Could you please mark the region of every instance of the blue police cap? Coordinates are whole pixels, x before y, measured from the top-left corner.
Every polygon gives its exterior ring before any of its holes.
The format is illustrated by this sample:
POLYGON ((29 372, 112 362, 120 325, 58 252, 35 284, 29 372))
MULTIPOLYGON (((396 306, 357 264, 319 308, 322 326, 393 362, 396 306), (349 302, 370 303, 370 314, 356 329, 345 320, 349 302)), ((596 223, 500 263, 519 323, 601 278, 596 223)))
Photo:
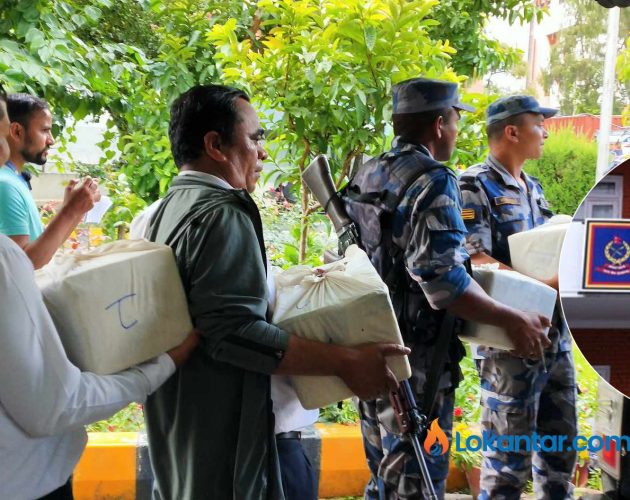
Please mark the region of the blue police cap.
POLYGON ((553 116, 559 111, 556 109, 548 108, 540 106, 537 100, 533 97, 525 95, 514 95, 500 98, 489 105, 486 111, 486 121, 487 125, 503 120, 509 117, 524 113, 529 113, 542 114, 545 119, 553 116))
POLYGON ((460 102, 456 84, 451 82, 422 78, 414 78, 401 82, 393 87, 393 114, 401 114, 418 113, 452 107, 460 110, 475 111, 474 107, 464 104, 460 102))

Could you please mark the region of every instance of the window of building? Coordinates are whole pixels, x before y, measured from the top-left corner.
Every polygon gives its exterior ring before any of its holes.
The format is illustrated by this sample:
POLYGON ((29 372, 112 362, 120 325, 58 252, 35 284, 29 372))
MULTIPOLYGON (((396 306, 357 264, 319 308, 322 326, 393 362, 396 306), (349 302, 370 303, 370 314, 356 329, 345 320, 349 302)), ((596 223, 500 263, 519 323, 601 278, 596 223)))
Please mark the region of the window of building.
POLYGON ((622 210, 623 182, 623 177, 618 175, 608 175, 595 186, 589 193, 575 214, 575 220, 583 220, 587 218, 600 218, 604 219, 621 218, 622 210))

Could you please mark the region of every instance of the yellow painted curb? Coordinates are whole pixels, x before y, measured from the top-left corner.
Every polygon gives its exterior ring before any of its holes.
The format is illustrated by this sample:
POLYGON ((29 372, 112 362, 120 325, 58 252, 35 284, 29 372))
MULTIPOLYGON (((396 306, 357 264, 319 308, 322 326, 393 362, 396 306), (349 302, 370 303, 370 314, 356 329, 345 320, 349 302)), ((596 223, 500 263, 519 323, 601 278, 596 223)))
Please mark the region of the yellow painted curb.
POLYGON ((89 433, 88 444, 73 474, 73 489, 75 500, 103 500, 107 499, 128 500, 134 500, 136 496, 136 447, 138 436, 136 432, 123 433, 89 433))
POLYGON ((321 439, 321 450, 319 484, 319 498, 341 496, 355 496, 362 495, 370 476, 363 448, 362 439, 359 425, 322 424, 315 424, 315 428, 319 431, 321 439))
MULTIPOLYGON (((135 500, 136 494, 137 453, 138 433, 90 433, 87 447, 74 471, 73 480, 74 495, 76 500, 135 500)), ((369 472, 363 450, 360 425, 324 424, 314 424, 319 435, 320 447, 319 498, 361 495, 369 479, 369 472)))
MULTIPOLYGON (((139 443, 139 434, 134 432, 115 432, 111 433, 89 433, 88 444, 73 474, 73 486, 75 500, 135 500, 137 493, 142 498, 148 497, 150 485, 150 471, 147 465, 146 442, 143 438, 139 443)), ((359 425, 323 424, 315 424, 316 433, 310 432, 311 449, 313 440, 318 441, 319 481, 318 497, 323 498, 352 496, 362 496, 370 475, 363 449, 362 438, 359 425)), ((447 491, 467 486, 466 477, 451 464, 447 484, 447 491)), ((315 468, 317 459, 311 459, 315 468)))

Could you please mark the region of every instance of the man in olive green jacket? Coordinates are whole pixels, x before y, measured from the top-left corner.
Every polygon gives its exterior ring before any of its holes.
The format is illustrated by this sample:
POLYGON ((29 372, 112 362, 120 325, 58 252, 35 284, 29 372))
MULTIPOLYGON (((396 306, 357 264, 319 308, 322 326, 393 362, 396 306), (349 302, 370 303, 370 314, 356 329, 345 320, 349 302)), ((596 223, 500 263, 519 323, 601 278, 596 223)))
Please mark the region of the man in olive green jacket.
POLYGON ((360 397, 369 398, 398 386, 385 363, 385 355, 407 354, 405 347, 387 344, 373 344, 349 348, 309 341, 293 336, 267 321, 266 260, 261 221, 257 207, 248 194, 254 190, 267 154, 261 145, 264 133, 246 94, 236 89, 213 85, 194 87, 179 97, 172 106, 169 133, 173 155, 180 172, 151 220, 148 238, 172 246, 187 294, 191 316, 202 337, 200 347, 187 364, 162 386, 147 402, 145 409, 152 465, 155 477, 154 495, 160 499, 283 499, 274 434, 274 420, 270 397, 270 374, 337 375, 360 397))

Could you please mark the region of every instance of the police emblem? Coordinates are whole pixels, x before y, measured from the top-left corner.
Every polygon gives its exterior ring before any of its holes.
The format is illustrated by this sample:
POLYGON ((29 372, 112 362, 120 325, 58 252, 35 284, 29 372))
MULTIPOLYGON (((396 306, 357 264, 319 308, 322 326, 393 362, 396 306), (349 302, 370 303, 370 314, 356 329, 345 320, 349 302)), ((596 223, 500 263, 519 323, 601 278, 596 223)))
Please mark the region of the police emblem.
POLYGON ((630 220, 618 219, 605 220, 601 219, 586 219, 584 272, 583 287, 587 289, 614 290, 630 290, 630 220))
POLYGON ((617 235, 615 235, 606 245, 604 248, 604 255, 608 262, 603 265, 598 267, 597 270, 603 273, 613 275, 622 275, 630 273, 630 263, 626 263, 630 257, 630 244, 617 235))

